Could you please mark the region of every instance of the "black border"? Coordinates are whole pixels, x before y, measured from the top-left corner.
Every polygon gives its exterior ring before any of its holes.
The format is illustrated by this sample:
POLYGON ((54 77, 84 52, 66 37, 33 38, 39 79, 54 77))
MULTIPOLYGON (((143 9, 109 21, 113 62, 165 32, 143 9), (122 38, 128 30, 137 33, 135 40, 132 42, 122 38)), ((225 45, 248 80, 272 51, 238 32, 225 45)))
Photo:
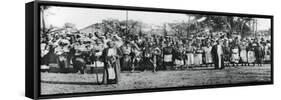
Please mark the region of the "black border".
POLYGON ((34 24, 33 26, 34 21, 33 14, 34 16, 33 7, 34 9, 33 3, 28 3, 26 4, 25 13, 25 45, 26 45, 25 48, 25 78, 26 76, 25 81, 25 96, 30 97, 35 97, 33 96, 34 92, 34 81, 35 83, 33 76, 34 76, 33 73, 33 61, 34 63, 33 57, 29 57, 32 56, 33 56, 33 51, 34 45, 32 45, 33 41, 33 34, 34 24))
POLYGON ((34 1, 26 4, 26 17, 27 16, 32 16, 32 18, 26 20, 26 63, 26 82, 30 82, 26 84, 26 93, 27 97, 35 99, 39 99, 60 98, 70 97, 91 96, 119 94, 140 93, 149 92, 172 91, 177 90, 187 90, 196 89, 215 88, 230 87, 243 86, 260 85, 273 84, 273 70, 274 62, 273 64, 274 58, 272 54, 272 59, 271 66, 271 81, 267 82, 252 82, 232 84, 209 85, 197 86, 174 87, 163 88, 151 89, 145 89, 127 90, 105 91, 99 92, 77 93, 62 94, 48 95, 41 95, 40 90, 41 92, 40 75, 40 70, 38 62, 40 62, 39 55, 40 57, 40 43, 39 45, 40 38, 40 34, 39 36, 40 30, 40 5, 59 6, 68 7, 91 8, 111 9, 120 10, 125 10, 144 11, 157 12, 176 13, 197 14, 210 15, 229 16, 248 17, 267 18, 271 19, 271 30, 272 48, 272 52, 274 55, 273 48, 273 15, 265 15, 251 14, 233 13, 219 12, 199 11, 187 10, 171 9, 155 8, 137 7, 127 6, 105 5, 96 4, 76 3, 63 2, 45 1, 34 1), (31 12, 27 14, 28 10, 34 10, 31 12), (33 68, 29 68, 28 66, 33 66, 33 68), (31 13, 34 15, 27 15, 31 13), (28 60, 27 59, 32 59, 33 61, 28 60), (30 9, 27 9, 28 5, 30 9), (31 26, 34 29, 30 29, 31 26), (31 54, 34 56, 28 56, 31 54), (32 65, 27 63, 33 63, 32 65), (33 81, 35 83, 29 83, 33 81), (31 87, 32 84, 35 87, 31 87), (34 96, 30 96, 31 93, 34 96), (33 25, 28 25, 31 23, 33 25), (33 32, 32 33, 27 32, 33 32), (32 76, 32 78, 29 77, 32 76), (32 43, 29 42, 34 42, 32 43))

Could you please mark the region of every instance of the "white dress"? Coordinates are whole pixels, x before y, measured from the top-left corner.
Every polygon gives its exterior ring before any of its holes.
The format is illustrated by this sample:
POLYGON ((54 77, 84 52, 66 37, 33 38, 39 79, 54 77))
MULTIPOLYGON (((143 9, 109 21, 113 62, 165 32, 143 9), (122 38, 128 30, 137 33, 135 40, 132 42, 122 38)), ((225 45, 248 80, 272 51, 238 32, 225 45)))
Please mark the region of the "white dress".
POLYGON ((248 51, 248 63, 254 63, 255 61, 256 60, 254 51, 248 51))
POLYGON ((194 61, 195 65, 201 65, 203 63, 202 59, 203 61, 202 56, 203 51, 201 50, 197 50, 196 54, 195 55, 195 63, 194 61))
POLYGON ((193 65, 194 64, 194 60, 193 47, 191 47, 191 46, 187 48, 186 53, 187 58, 186 61, 186 65, 193 65))
POLYGON ((204 49, 205 55, 205 59, 206 63, 212 63, 213 61, 211 52, 212 48, 211 46, 209 47, 205 47, 204 49))
POLYGON ((238 63, 239 63, 239 49, 237 48, 233 48, 235 49, 232 49, 231 62, 238 63))

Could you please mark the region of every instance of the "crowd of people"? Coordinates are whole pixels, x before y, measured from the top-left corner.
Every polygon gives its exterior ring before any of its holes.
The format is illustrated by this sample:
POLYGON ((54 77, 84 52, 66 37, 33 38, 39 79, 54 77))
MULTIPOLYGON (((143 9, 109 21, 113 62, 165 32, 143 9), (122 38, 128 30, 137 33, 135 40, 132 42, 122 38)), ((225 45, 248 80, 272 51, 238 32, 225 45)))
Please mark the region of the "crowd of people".
POLYGON ((75 32, 70 34, 65 32, 54 32, 46 34, 41 34, 41 68, 48 67, 57 67, 63 70, 66 69, 71 68, 75 69, 81 73, 83 73, 87 65, 91 65, 91 71, 96 67, 104 68, 103 82, 106 84, 111 83, 118 83, 120 80, 120 71, 127 70, 133 72, 136 70, 151 70, 155 72, 159 70, 181 70, 196 67, 213 67, 217 69, 222 69, 226 66, 245 66, 256 65, 260 66, 265 62, 271 60, 271 40, 263 38, 229 36, 222 32, 188 36, 188 38, 184 38, 181 36, 139 35, 130 34, 122 36, 117 32, 112 32, 104 33, 100 32, 90 33, 75 32))

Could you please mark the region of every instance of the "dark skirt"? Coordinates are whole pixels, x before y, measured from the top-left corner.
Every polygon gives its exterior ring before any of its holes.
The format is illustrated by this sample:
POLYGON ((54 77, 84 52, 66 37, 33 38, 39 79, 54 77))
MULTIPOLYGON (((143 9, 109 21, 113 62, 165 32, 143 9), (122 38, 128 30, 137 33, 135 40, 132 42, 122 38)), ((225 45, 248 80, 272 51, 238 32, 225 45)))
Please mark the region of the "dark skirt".
POLYGON ((115 74, 115 79, 109 79, 109 74, 110 74, 112 73, 109 73, 109 68, 108 64, 105 64, 105 68, 103 74, 103 84, 118 84, 120 82, 121 78, 120 71, 121 73, 120 68, 120 62, 118 59, 115 63, 115 64, 112 65, 113 69, 114 69, 114 73, 113 74, 115 74))
POLYGON ((131 67, 132 63, 131 59, 132 60, 131 58, 133 58, 129 55, 124 55, 121 60, 122 64, 121 62, 121 70, 129 70, 131 67))
POLYGON ((221 56, 220 61, 221 61, 219 65, 219 57, 214 57, 213 61, 214 60, 215 69, 223 69, 224 67, 224 56, 221 56), (220 65, 222 66, 219 66, 220 65))

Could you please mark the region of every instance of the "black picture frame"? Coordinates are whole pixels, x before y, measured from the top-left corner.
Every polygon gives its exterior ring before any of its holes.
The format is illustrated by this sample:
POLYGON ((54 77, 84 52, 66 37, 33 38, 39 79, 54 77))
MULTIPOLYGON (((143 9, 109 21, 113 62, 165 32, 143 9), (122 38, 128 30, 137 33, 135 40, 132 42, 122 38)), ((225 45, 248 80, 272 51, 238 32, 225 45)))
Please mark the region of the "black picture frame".
POLYGON ((166 91, 185 90, 198 89, 213 88, 232 87, 241 86, 264 85, 273 84, 273 68, 274 64, 273 39, 274 39, 273 28, 274 23, 273 20, 273 15, 246 14, 238 13, 215 12, 203 11, 184 10, 174 9, 155 8, 137 7, 127 6, 105 5, 96 4, 76 3, 63 2, 45 1, 34 1, 32 2, 26 3, 25 10, 26 8, 26 23, 25 28, 26 26, 26 33, 25 37, 26 41, 25 43, 26 47, 26 54, 25 58, 26 62, 25 68, 26 78, 25 85, 26 87, 25 92, 27 97, 34 99, 38 99, 61 98, 70 97, 93 96, 103 95, 120 94, 139 93, 148 92, 154 92, 166 91), (271 81, 267 82, 255 82, 243 83, 231 84, 213 85, 199 86, 177 87, 168 88, 146 89, 129 90, 107 91, 102 92, 84 93, 58 94, 59 95, 40 95, 40 70, 39 65, 40 59, 40 43, 39 45, 40 37, 39 35, 40 31, 40 5, 62 6, 69 7, 93 8, 112 9, 123 10, 146 11, 158 12, 179 13, 195 14, 216 15, 230 16, 249 17, 267 18, 271 19, 271 28, 272 50, 271 48, 272 55, 271 60, 272 58, 271 67, 271 81))

